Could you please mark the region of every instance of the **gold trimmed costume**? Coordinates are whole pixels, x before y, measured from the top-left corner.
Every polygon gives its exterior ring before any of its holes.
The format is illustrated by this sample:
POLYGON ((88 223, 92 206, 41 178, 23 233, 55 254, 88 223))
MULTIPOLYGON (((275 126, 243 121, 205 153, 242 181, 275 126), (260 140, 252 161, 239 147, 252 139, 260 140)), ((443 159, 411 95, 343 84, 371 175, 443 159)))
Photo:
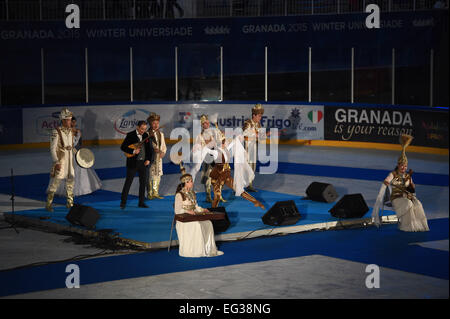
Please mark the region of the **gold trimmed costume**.
MULTIPOLYGON (((183 257, 210 257, 222 255, 224 253, 217 249, 214 237, 214 231, 212 223, 209 219, 202 221, 198 221, 184 222, 176 221, 176 228, 179 244, 179 255, 183 257)), ((182 165, 180 164, 182 175, 180 179, 181 183, 178 187, 175 197, 174 210, 174 214, 183 214, 191 212, 200 213, 205 210, 197 204, 196 195, 193 189, 187 190, 185 186, 185 182, 192 181, 192 177, 190 174, 186 174, 182 165)))
MULTIPOLYGON (((73 130, 69 127, 60 126, 52 130, 52 133, 50 141, 50 152, 53 163, 50 174, 50 181, 47 190, 47 194, 46 209, 51 212, 53 211, 52 204, 55 193, 62 180, 66 179, 66 196, 67 198, 66 207, 69 208, 73 206, 74 167, 74 157, 73 155, 75 151, 73 130), (60 165, 59 169, 57 169, 56 165, 60 165)), ((66 108, 60 112, 60 120, 72 119, 72 113, 66 108)))
POLYGON ((390 199, 398 220, 398 228, 403 231, 412 232, 416 232, 429 231, 429 229, 426 216, 421 203, 417 198, 415 192, 415 186, 412 179, 412 172, 401 173, 399 168, 404 165, 407 166, 408 162, 406 155, 406 149, 412 141, 413 137, 408 135, 402 135, 400 138, 400 144, 402 147, 402 151, 400 156, 397 161, 397 166, 395 170, 389 173, 381 187, 374 206, 372 216, 375 220, 377 227, 380 223, 379 218, 379 210, 383 203, 384 194, 389 186, 392 188, 390 199))
MULTIPOLYGON (((203 129, 203 124, 210 121, 206 114, 202 114, 200 118, 202 129, 201 133, 196 138, 195 143, 201 147, 207 146, 208 148, 215 149, 220 141, 220 133, 218 129, 213 127, 208 127, 207 129, 203 129)), ((201 183, 204 184, 206 196, 206 201, 210 203, 212 202, 211 193, 211 187, 212 187, 210 175, 211 171, 213 167, 214 163, 213 159, 211 155, 207 155, 205 162, 202 163, 202 168, 201 183)))
MULTIPOLYGON (((216 160, 215 164, 210 174, 212 184, 214 192, 214 198, 212 203, 212 207, 215 208, 217 207, 222 196, 222 189, 225 184, 230 188, 234 190, 234 180, 231 176, 231 169, 229 164, 230 156, 229 152, 226 149, 220 148, 218 149, 219 155, 218 160, 216 160)), ((265 209, 264 205, 249 194, 245 190, 239 195, 254 204, 254 206, 259 207, 265 209)))
POLYGON ((153 130, 151 126, 153 121, 160 121, 160 116, 155 113, 151 113, 147 120, 150 126, 150 134, 153 135, 151 138, 152 145, 155 152, 155 159, 152 163, 149 168, 148 192, 147 199, 155 199, 153 198, 163 199, 163 197, 159 195, 159 192, 161 177, 163 174, 163 158, 167 151, 164 134, 160 129, 153 130))

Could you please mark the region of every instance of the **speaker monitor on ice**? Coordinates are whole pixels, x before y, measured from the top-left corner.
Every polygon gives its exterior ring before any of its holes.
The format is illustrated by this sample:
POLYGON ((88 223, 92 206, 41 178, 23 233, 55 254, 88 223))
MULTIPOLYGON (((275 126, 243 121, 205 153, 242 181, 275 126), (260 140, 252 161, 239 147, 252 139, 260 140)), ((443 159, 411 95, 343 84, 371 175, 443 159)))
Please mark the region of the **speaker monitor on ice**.
POLYGON ((325 202, 329 203, 333 202, 338 198, 338 194, 334 188, 333 185, 325 183, 318 182, 314 182, 309 185, 309 186, 306 191, 306 194, 308 198, 314 201, 325 202))
POLYGON ((262 218, 263 223, 267 225, 276 226, 282 226, 295 224, 300 218, 300 214, 293 200, 283 201, 276 202, 262 218))
POLYGON ((347 194, 340 199, 329 211, 333 217, 340 218, 360 218, 364 216, 369 210, 369 209, 362 195, 363 194, 347 194))

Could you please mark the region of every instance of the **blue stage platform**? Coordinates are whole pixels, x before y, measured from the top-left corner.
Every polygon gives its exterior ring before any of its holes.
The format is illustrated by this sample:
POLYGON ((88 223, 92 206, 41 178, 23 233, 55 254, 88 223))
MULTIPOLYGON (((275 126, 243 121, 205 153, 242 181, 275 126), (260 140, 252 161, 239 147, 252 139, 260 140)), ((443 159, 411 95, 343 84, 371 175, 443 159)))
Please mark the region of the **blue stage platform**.
MULTIPOLYGON (((234 196, 231 190, 223 190, 223 197, 228 201, 220 205, 226 208, 231 225, 225 232, 215 236, 219 240, 234 240, 242 238, 258 237, 263 235, 290 232, 298 232, 315 229, 332 228, 343 221, 332 216, 329 211, 337 202, 327 203, 311 201, 303 197, 262 190, 252 194, 266 206, 264 210, 241 198, 234 196), (276 227, 265 225, 262 221, 262 217, 277 201, 294 200, 302 218, 294 225, 276 227)), ((135 241, 141 243, 145 246, 158 247, 155 243, 161 243, 160 247, 166 247, 169 240, 173 216, 173 210, 174 196, 166 196, 162 199, 148 200, 149 208, 138 208, 138 199, 133 195, 129 201, 125 210, 120 209, 119 205, 120 201, 116 199, 112 200, 83 202, 83 204, 93 207, 99 212, 100 218, 96 225, 96 231, 107 229, 117 234, 120 238, 135 241)), ((59 225, 84 229, 84 227, 71 225, 66 219, 68 209, 63 206, 57 206, 52 214, 43 209, 38 209, 19 212, 15 215, 41 220, 47 217, 46 221, 59 225)), ((358 219, 344 219, 348 223, 360 223, 371 216, 371 208, 363 217, 358 219)), ((205 200, 205 193, 198 193, 197 198, 200 206, 209 207, 205 200)), ((394 211, 384 210, 384 216, 394 215, 394 211)), ((174 229, 172 239, 177 240, 176 232, 174 229)), ((177 244, 173 241, 172 246, 177 244)))

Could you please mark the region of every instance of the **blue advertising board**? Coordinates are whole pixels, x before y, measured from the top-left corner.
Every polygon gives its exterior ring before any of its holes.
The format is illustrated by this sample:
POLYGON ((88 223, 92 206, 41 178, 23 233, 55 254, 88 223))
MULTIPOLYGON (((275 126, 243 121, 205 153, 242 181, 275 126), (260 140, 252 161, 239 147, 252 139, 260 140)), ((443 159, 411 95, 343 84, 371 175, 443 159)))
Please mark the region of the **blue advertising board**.
POLYGON ((196 19, 95 21, 84 21, 81 15, 80 29, 68 29, 63 21, 24 22, 18 21, 0 21, 0 43, 2 48, 38 46, 40 47, 53 46, 77 45, 82 47, 111 45, 116 46, 131 46, 140 42, 159 44, 163 43, 176 45, 190 43, 211 43, 224 45, 233 44, 237 46, 248 43, 259 43, 263 45, 273 45, 282 44, 291 47, 369 47, 432 47, 438 44, 441 37, 442 24, 447 22, 448 16, 447 11, 418 11, 413 14, 406 12, 381 13, 380 29, 368 29, 365 24, 366 14, 316 15, 272 17, 196 19))
POLYGON ((22 121, 22 110, 15 108, 0 108, 0 145, 5 144, 23 144, 22 121))

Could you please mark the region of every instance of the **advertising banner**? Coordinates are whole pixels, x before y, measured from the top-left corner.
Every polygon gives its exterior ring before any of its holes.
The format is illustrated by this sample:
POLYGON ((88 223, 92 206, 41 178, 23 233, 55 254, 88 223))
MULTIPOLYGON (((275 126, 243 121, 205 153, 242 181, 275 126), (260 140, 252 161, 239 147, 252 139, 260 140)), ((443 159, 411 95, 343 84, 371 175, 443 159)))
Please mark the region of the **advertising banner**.
POLYGON ((400 134, 408 134, 414 137, 413 145, 420 146, 443 148, 448 148, 448 112, 444 110, 440 111, 433 109, 427 110, 413 109, 391 108, 350 107, 346 106, 340 107, 330 106, 326 106, 325 111, 325 140, 352 141, 398 144, 400 134))
MULTIPOLYGON (((280 141, 313 140, 352 141, 397 144, 400 134, 409 134, 415 137, 412 145, 439 148, 448 148, 448 111, 436 109, 373 107, 363 107, 281 104, 262 104, 265 111, 261 120, 262 128, 277 128, 280 141)), ((253 104, 235 104, 207 103, 175 104, 164 104, 75 106, 70 108, 77 120, 78 127, 82 130, 84 140, 122 140, 126 133, 135 130, 138 120, 146 120, 152 111, 161 116, 160 125, 167 138, 175 128, 186 128, 192 138, 194 120, 198 120, 203 113, 209 116, 213 126, 215 120, 220 129, 242 127, 245 120, 250 118, 253 104)), ((0 142, 6 144, 49 142, 50 131, 59 124, 59 113, 63 107, 45 107, 41 108, 28 108, 12 110, 2 110, 0 124, 0 142), (23 123, 21 129, 20 125, 12 125, 7 123, 23 123)))
POLYGON ((103 21, 85 20, 80 16, 80 29, 67 29, 63 21, 22 22, 18 21, 0 21, 0 43, 4 47, 15 45, 28 46, 32 45, 43 46, 75 45, 84 47, 95 46, 102 46, 106 44, 131 46, 140 42, 172 44, 193 43, 209 43, 243 45, 252 42, 272 44, 288 42, 290 46, 307 47, 378 47, 380 42, 385 46, 391 47, 408 46, 429 47, 434 45, 439 39, 441 24, 447 19, 445 10, 436 10, 432 11, 417 11, 412 14, 408 12, 383 12, 379 29, 368 29, 364 23, 368 14, 312 15, 273 17, 222 18, 202 19, 170 19, 103 21))
MULTIPOLYGON (((146 120, 152 111, 160 115, 160 125, 168 138, 172 130, 176 128, 186 128, 192 136, 194 120, 198 120, 203 113, 212 119, 216 119, 219 129, 243 127, 244 120, 251 118, 251 110, 254 104, 240 104, 194 103, 192 104, 156 104, 99 106, 78 106, 69 108, 77 119, 77 127, 82 130, 83 140, 106 140, 123 139, 125 134, 135 129, 138 120, 146 120)), ((295 140, 299 139, 320 140, 324 139, 324 107, 312 105, 264 105, 265 112, 260 122, 265 129, 277 128, 281 140, 295 140)), ((24 108, 23 113, 23 143, 48 142, 51 131, 55 126, 59 125, 59 113, 63 107, 45 107, 41 108, 24 108)))
POLYGON ((9 109, 5 108, 5 109, 0 108, 0 144, 22 144, 22 129, 20 125, 22 122, 22 110, 18 109, 9 109))

